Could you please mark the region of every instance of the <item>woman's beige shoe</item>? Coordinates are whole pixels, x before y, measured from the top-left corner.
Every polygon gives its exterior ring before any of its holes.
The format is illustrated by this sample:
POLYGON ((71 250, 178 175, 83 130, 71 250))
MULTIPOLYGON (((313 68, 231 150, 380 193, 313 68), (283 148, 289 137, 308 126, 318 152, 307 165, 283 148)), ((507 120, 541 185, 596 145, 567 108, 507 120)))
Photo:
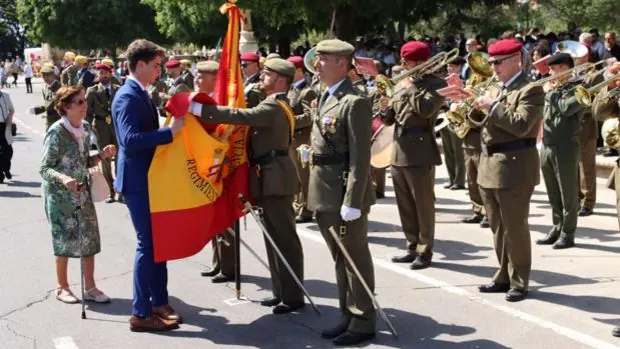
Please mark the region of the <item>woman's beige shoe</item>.
POLYGON ((57 288, 56 291, 56 299, 62 302, 69 304, 74 304, 79 303, 79 301, 74 295, 69 288, 57 288))
POLYGON ((92 301, 98 303, 108 303, 112 300, 111 299, 101 291, 95 287, 85 291, 84 298, 84 300, 88 301, 92 301))

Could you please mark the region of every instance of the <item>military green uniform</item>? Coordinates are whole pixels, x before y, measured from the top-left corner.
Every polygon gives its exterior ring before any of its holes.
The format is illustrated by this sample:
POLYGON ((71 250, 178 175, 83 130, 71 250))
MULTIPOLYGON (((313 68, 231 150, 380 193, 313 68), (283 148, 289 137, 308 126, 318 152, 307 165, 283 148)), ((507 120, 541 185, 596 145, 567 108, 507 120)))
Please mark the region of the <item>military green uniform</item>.
POLYGON ((74 86, 78 84, 78 77, 77 79, 79 69, 77 65, 75 63, 65 68, 61 73, 60 77, 60 81, 62 86, 74 86))
MULTIPOLYGON (((608 87, 603 87, 594 99, 592 109, 594 118, 598 121, 603 121, 612 118, 620 118, 620 98, 610 98, 608 87)), ((617 212, 619 227, 620 225, 620 176, 618 171, 620 171, 620 160, 617 160, 612 174, 613 178, 613 183, 611 183, 615 190, 617 198, 617 212)))
MULTIPOLYGON (((111 106, 114 96, 120 86, 112 84, 105 86, 98 84, 87 89, 86 93, 87 109, 86 121, 90 123, 96 135, 98 148, 101 150, 106 146, 111 145, 118 147, 114 126, 112 121, 111 106)), ((111 198, 115 197, 113 183, 114 177, 112 173, 111 159, 106 159, 101 161, 103 174, 109 186, 111 198)))
POLYGON ((184 69, 181 74, 184 84, 192 91, 194 90, 194 76, 189 69, 184 69))
POLYGON ((147 90, 152 100, 157 107, 159 112, 159 116, 165 116, 165 113, 163 109, 164 105, 163 104, 163 98, 159 97, 161 92, 165 93, 169 90, 165 82, 159 79, 158 78, 155 82, 147 87, 147 90))
POLYGON ((366 84, 363 79, 360 79, 352 83, 354 88, 357 92, 359 96, 367 98, 368 96, 368 92, 366 84))
MULTIPOLYGON (((373 184, 377 198, 381 198, 385 197, 386 172, 386 168, 376 168, 371 166, 371 175, 373 182, 373 184)), ((372 103, 373 118, 379 118, 381 93, 379 93, 376 87, 370 93, 369 98, 371 105, 372 103)))
POLYGON ((246 98, 246 102, 247 108, 252 108, 258 105, 266 97, 263 91, 261 90, 259 85, 260 81, 260 73, 257 73, 245 81, 244 86, 244 94, 246 98))
MULTIPOLYGON (((270 96, 254 108, 244 109, 233 109, 203 105, 202 110, 202 118, 205 122, 217 124, 221 123, 247 125, 251 127, 248 150, 250 161, 253 169, 250 173, 250 191, 258 206, 263 208, 263 220, 269 233, 299 279, 303 281, 303 253, 301 243, 296 232, 295 219, 293 208, 293 197, 297 192, 298 184, 294 164, 289 155, 289 149, 291 145, 291 136, 289 119, 276 99, 286 102, 284 93, 270 96)), ((280 298, 284 303, 303 302, 302 292, 273 250, 270 243, 266 242, 266 247, 270 269, 274 296, 280 298)))
POLYGON ((312 123, 309 107, 310 103, 317 97, 315 93, 310 87, 305 79, 292 85, 287 97, 291 104, 291 107, 295 115, 295 130, 294 137, 290 151, 290 155, 294 162, 297 172, 299 184, 299 189, 295 196, 294 207, 297 215, 301 218, 312 218, 313 213, 307 209, 306 203, 308 192, 309 168, 302 166, 300 159, 297 153, 297 148, 304 144, 310 145, 310 134, 312 123))
POLYGON ((117 85, 120 86, 121 84, 120 80, 115 76, 113 74, 111 77, 111 82, 113 85, 117 85))
POLYGON ((466 169, 467 179, 468 191, 473 213, 477 216, 483 216, 486 214, 479 187, 477 181, 478 177, 481 148, 481 128, 472 126, 462 142, 462 147, 464 151, 464 160, 466 169))
POLYGON ((449 187, 453 185, 464 186, 465 180, 465 171, 466 173, 463 146, 463 141, 454 133, 446 127, 440 133, 443 145, 445 162, 449 177, 449 184, 445 187, 449 187))
POLYGON ((434 167, 441 164, 441 158, 434 132, 434 126, 436 118, 445 99, 435 91, 446 86, 446 82, 442 79, 432 75, 426 75, 409 88, 402 88, 395 92, 388 109, 381 117, 385 125, 389 126, 395 124, 395 138, 391 161, 391 169, 396 199, 404 233, 407 241, 407 248, 410 254, 419 254, 427 260, 431 261, 435 227, 434 167))
MULTIPOLYGON (((586 108, 583 114, 581 126, 580 140, 581 148, 579 166, 579 192, 580 206, 586 209, 593 210, 596 200, 596 155, 598 132, 598 123, 593 117, 591 108, 586 108)), ((598 84, 604 80, 603 72, 595 75, 586 82, 587 87, 598 84)))
POLYGON ((39 106, 35 107, 35 114, 39 114, 46 113, 45 117, 46 121, 46 130, 55 122, 60 119, 60 115, 58 113, 55 108, 55 94, 61 86, 61 84, 58 80, 54 80, 51 85, 47 85, 43 91, 43 97, 45 102, 45 106, 39 106))
POLYGON ((540 181, 540 165, 539 156, 536 146, 536 139, 540 129, 545 97, 542 87, 529 85, 525 74, 521 72, 518 77, 502 90, 500 100, 490 112, 489 119, 482 131, 482 140, 483 144, 478 173, 478 183, 494 238, 495 251, 501 266, 492 279, 499 284, 509 284, 513 288, 527 291, 531 267, 531 246, 528 220, 531 197, 535 187, 540 181))
POLYGON ((163 107, 171 97, 177 93, 186 92, 191 92, 190 88, 184 83, 182 76, 178 76, 172 83, 172 85, 164 97, 161 102, 163 107))
POLYGON ((329 98, 322 96, 323 101, 314 115, 311 138, 313 152, 308 195, 308 209, 315 211, 317 222, 334 260, 342 320, 341 324, 350 331, 363 334, 375 332, 375 313, 372 301, 349 267, 328 229, 332 226, 338 233, 342 224, 346 225, 346 232, 341 241, 370 288, 374 291, 374 267, 368 245, 367 233, 368 229, 368 214, 375 201, 370 175, 370 144, 372 111, 368 101, 359 96, 349 79, 345 78, 340 85, 329 98), (343 222, 340 212, 342 205, 361 210, 361 217, 353 221, 343 222))

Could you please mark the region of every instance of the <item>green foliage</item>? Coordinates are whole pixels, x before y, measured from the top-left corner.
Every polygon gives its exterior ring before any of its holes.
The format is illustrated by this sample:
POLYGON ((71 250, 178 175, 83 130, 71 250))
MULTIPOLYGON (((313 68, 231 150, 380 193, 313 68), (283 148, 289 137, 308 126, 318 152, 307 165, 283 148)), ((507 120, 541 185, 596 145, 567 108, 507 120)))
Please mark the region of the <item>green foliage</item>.
POLYGON ((46 42, 58 47, 79 49, 114 48, 123 47, 136 38, 140 37, 150 39, 161 43, 165 38, 159 32, 153 20, 154 12, 148 7, 143 5, 137 0, 18 0, 17 9, 19 19, 28 29, 27 34, 30 39, 37 42, 46 42))
MULTIPOLYGON (((25 39, 23 31, 19 24, 17 17, 15 0, 0 0, 0 54, 4 55, 10 53, 14 57, 17 55, 23 55, 23 50, 25 43, 25 39)), ((4 58, 2 55, 0 58, 4 58)))
POLYGON ((548 30, 558 31, 567 29, 567 23, 572 22, 578 26, 585 29, 592 28, 597 28, 601 31, 615 29, 617 26, 617 16, 620 11, 620 2, 616 0, 541 0, 538 10, 540 13, 540 18, 539 23, 548 30))

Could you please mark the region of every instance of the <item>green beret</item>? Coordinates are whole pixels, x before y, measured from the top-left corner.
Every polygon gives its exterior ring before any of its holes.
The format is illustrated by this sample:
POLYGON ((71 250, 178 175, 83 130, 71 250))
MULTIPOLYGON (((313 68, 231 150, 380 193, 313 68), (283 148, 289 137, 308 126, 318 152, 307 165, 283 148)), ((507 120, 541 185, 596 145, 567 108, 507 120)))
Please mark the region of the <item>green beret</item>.
POLYGON ((54 71, 53 67, 50 67, 45 65, 40 69, 40 73, 43 74, 53 74, 54 72, 54 71))
POLYGON ((283 76, 289 77, 290 79, 294 79, 295 75, 296 69, 293 63, 289 62, 286 60, 279 58, 273 58, 265 61, 264 65, 266 69, 277 73, 283 76))
POLYGON ((281 56, 277 53, 270 53, 266 58, 266 60, 269 60, 275 58, 281 58, 281 56))
POLYGON ((318 43, 316 52, 319 54, 331 55, 340 56, 352 56, 355 50, 354 46, 346 42, 336 39, 331 40, 325 40, 318 43))
POLYGON ((219 64, 217 62, 213 61, 202 61, 197 63, 196 68, 198 72, 203 73, 217 73, 219 68, 219 64))

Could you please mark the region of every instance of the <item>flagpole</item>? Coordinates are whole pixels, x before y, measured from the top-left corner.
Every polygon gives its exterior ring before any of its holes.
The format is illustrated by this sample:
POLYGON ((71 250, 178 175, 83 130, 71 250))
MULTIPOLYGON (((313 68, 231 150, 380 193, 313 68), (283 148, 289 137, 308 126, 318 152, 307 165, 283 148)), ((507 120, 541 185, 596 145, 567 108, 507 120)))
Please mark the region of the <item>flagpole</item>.
POLYGON ((235 237, 234 238, 234 244, 235 266, 235 283, 236 295, 237 299, 241 299, 241 276, 240 255, 240 251, 241 251, 240 247, 241 243, 240 230, 240 224, 238 218, 234 224, 235 237))

